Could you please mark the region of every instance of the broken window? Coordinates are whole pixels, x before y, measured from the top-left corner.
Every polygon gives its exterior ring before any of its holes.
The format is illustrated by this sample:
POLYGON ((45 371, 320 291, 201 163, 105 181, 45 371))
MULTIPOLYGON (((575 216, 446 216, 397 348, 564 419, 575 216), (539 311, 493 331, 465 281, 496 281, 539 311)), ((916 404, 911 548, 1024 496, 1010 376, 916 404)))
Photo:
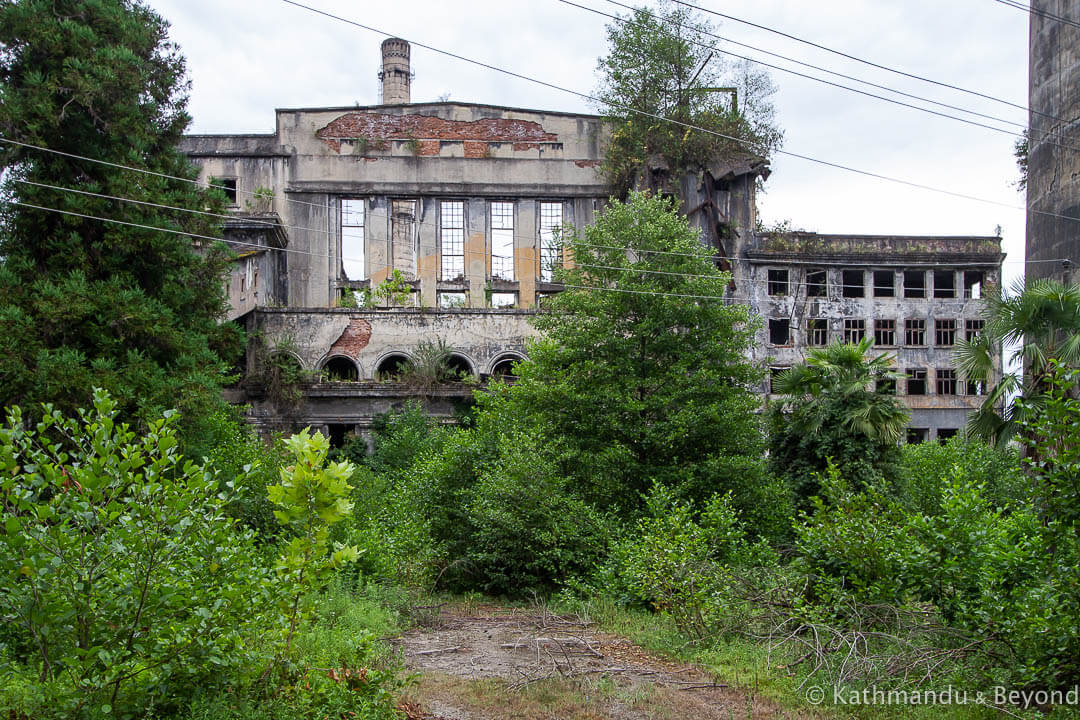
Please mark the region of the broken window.
POLYGON ((881 346, 891 346, 896 344, 896 321, 892 319, 884 319, 880 320, 875 320, 875 344, 881 346))
POLYGON ((956 330, 956 319, 937 319, 935 322, 935 345, 940 346, 951 346, 955 344, 956 330))
POLYGON ((774 345, 791 345, 790 320, 786 319, 769 319, 769 342, 774 345))
POLYGON ((907 383, 907 395, 926 395, 926 387, 927 373, 926 369, 920 368, 910 368, 905 372, 908 376, 907 383))
POLYGON ((807 297, 827 297, 827 271, 823 269, 811 269, 807 271, 807 297))
POLYGON ((966 383, 966 391, 969 396, 981 396, 986 394, 986 386, 985 382, 978 380, 968 380, 966 383))
POLYGON ((514 280, 514 204, 510 202, 492 202, 490 206, 491 228, 491 276, 498 279, 509 280, 514 280))
POLYGON ((861 319, 844 319, 844 342, 848 344, 852 344, 860 342, 863 338, 865 334, 865 321, 861 319))
POLYGON ((828 342, 828 323, 826 319, 810 319, 808 322, 807 333, 809 345, 816 346, 825 346, 828 342))
POLYGON ((895 274, 893 270, 875 270, 873 273, 873 297, 895 297, 895 274))
POLYGON ((392 206, 391 245, 393 269, 399 270, 409 282, 416 278, 417 231, 416 214, 416 200, 392 200, 392 206))
POLYGON ((341 256, 342 270, 346 278, 351 281, 356 281, 366 279, 365 265, 365 201, 361 199, 342 198, 340 205, 341 247, 341 256))
POLYGON ((517 304, 517 293, 513 292, 495 292, 491 294, 491 308, 514 308, 517 304))
POLYGON ((968 270, 963 272, 964 294, 964 298, 971 299, 981 299, 981 290, 984 279, 984 272, 976 270, 968 270))
POLYGON ((881 394, 896 395, 897 391, 896 381, 895 378, 881 378, 876 381, 875 385, 875 389, 877 393, 881 394))
POLYGON ((553 281, 554 271, 562 262, 559 234, 563 221, 563 204, 556 202, 540 202, 539 244, 540 248, 540 278, 544 283, 553 281))
POLYGON ((864 272, 861 270, 844 270, 842 273, 842 293, 843 297, 854 298, 865 297, 865 283, 864 272))
POLYGON ((467 303, 467 296, 465 292, 438 292, 438 304, 441 309, 458 309, 465 308, 467 303))
POLYGON ((211 187, 219 190, 224 193, 230 206, 238 206, 238 182, 237 178, 216 177, 211 177, 209 183, 211 187))
POLYGON ((464 203, 460 201, 442 201, 440 205, 441 274, 441 280, 456 280, 464 277, 464 203))
POLYGON ((947 299, 956 297, 955 276, 955 272, 951 270, 936 270, 933 272, 934 280, 934 298, 938 298, 947 299))
POLYGON ((788 294, 788 269, 768 269, 768 294, 775 296, 783 296, 788 294))
POLYGON ((905 322, 905 344, 909 346, 918 346, 925 345, 925 319, 907 319, 905 322))
POLYGON ((955 369, 947 368, 938 368, 936 371, 936 380, 937 394, 942 395, 957 395, 957 378, 955 369))
POLYGON ((769 392, 774 394, 778 392, 776 385, 778 380, 782 374, 790 368, 782 367, 770 367, 770 379, 769 392))
POLYGON ((906 439, 908 444, 920 444, 926 442, 928 438, 929 430, 928 428, 907 428, 906 439))
POLYGON ((958 434, 958 428, 939 428, 937 431, 937 438, 940 443, 944 445, 950 439, 954 437, 958 434))
POLYGON ((926 273, 922 270, 906 270, 903 275, 904 289, 904 298, 926 298, 926 273))
POLYGON ((968 319, 966 322, 966 340, 970 342, 976 338, 982 331, 984 327, 984 320, 978 319, 968 319))

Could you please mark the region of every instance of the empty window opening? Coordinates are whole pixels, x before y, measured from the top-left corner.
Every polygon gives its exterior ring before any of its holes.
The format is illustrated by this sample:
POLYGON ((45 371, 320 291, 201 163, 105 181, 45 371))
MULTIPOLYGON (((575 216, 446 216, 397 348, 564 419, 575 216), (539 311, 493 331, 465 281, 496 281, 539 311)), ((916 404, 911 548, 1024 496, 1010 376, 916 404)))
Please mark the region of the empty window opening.
POLYGON ((491 228, 491 277, 506 280, 514 280, 514 202, 492 202, 490 206, 491 228))
POLYGON ((507 357, 496 362, 492 368, 491 375, 492 377, 510 381, 515 380, 517 377, 514 366, 523 360, 521 357, 507 357))
POLYGON ((970 319, 965 322, 966 340, 970 342, 974 340, 983 330, 985 321, 980 319, 970 319))
POLYGON ((350 199, 346 198, 341 200, 340 224, 341 228, 341 253, 342 269, 346 278, 352 281, 356 281, 366 279, 365 266, 365 201, 361 199, 350 199))
POLYGON ((402 272, 406 280, 413 281, 416 276, 416 260, 418 236, 417 232, 418 226, 416 220, 416 200, 392 200, 392 220, 391 233, 392 267, 402 272))
POLYGON ((968 380, 966 383, 966 391, 969 396, 981 396, 986 394, 986 382, 979 380, 968 380))
POLYGON ((879 320, 875 320, 875 344, 881 346, 892 346, 896 344, 896 321, 892 319, 883 319, 879 320))
POLYGON ((220 190, 226 196, 229 206, 237 206, 238 202, 237 198, 238 194, 238 182, 237 178, 212 177, 209 184, 213 188, 220 190))
POLYGON ((808 340, 810 345, 817 346, 825 346, 828 342, 828 321, 825 319, 812 319, 808 321, 808 340))
POLYGON ((466 307, 467 303, 467 294, 464 292, 438 292, 438 304, 441 309, 461 309, 466 307))
POLYGON ((355 435, 355 426, 344 424, 327 424, 328 440, 331 448, 342 448, 349 439, 355 435))
POLYGON ((470 362, 463 356, 456 354, 451 354, 446 363, 448 368, 454 379, 459 379, 463 380, 474 375, 470 362))
POLYGON ((517 303, 517 293, 513 292, 495 292, 491 294, 491 307, 498 309, 507 309, 516 307, 517 303))
POLYGON ((926 385, 927 373, 926 369, 920 368, 909 369, 905 372, 908 376, 907 383, 907 395, 925 395, 927 390, 926 385))
POLYGON ((768 269, 768 291, 769 295, 778 296, 783 296, 788 294, 789 273, 787 269, 768 269))
POLYGON ((928 438, 929 432, 929 428, 907 428, 906 439, 908 444, 920 444, 926 442, 928 438))
POLYGON ((807 271, 807 297, 827 297, 827 271, 823 269, 813 269, 807 271))
POLYGON ((957 395, 957 377, 955 369, 947 368, 938 368, 936 371, 936 389, 938 395, 957 395))
POLYGON ((926 321, 923 319, 907 319, 905 322, 905 344, 909 346, 920 346, 925 345, 925 335, 926 321))
POLYGON ((922 270, 906 270, 903 275, 904 285, 904 298, 926 298, 926 272, 922 270))
POLYGON ((563 221, 563 203, 541 202, 540 207, 539 245, 540 249, 540 279, 544 282, 552 282, 554 278, 554 271, 562 263, 562 255, 559 235, 563 221))
POLYGON ((935 322, 935 345, 940 346, 951 346, 955 344, 956 334, 956 319, 937 319, 935 322))
POLYGON ((782 374, 786 372, 790 368, 782 367, 770 367, 769 392, 773 394, 779 392, 777 388, 777 383, 782 374))
POLYGON ((954 437, 958 434, 958 428, 939 428, 937 431, 937 438, 940 443, 944 445, 950 439, 954 437))
POLYGON ((441 272, 441 280, 455 280, 464 278, 464 201, 443 201, 440 205, 441 272))
POLYGON ((791 345, 790 321, 787 319, 769 319, 769 342, 774 345, 791 345))
POLYGON ((375 372, 375 379, 384 382, 397 380, 411 368, 412 362, 408 357, 403 354, 392 354, 383 359, 378 365, 375 372))
POLYGON ((844 319, 844 342, 847 344, 854 344, 860 342, 863 338, 865 334, 865 321, 861 319, 844 319))
POLYGON ((323 366, 323 372, 327 381, 332 382, 356 382, 359 377, 357 366, 353 362, 346 358, 342 357, 332 357, 323 366))
POLYGON ((843 297, 854 298, 865 297, 865 279, 863 270, 844 270, 842 273, 842 293, 843 297))
POLYGON ((984 272, 975 270, 969 270, 963 272, 964 294, 964 298, 973 299, 980 299, 984 277, 984 272))
POLYGON ((879 394, 897 395, 897 387, 895 378, 880 378, 875 383, 875 391, 879 394))
POLYGON ((933 272, 934 278, 934 298, 942 298, 947 299, 956 297, 955 276, 955 272, 951 270, 936 270, 933 272))
POLYGON ((874 283, 873 293, 874 297, 895 297, 895 273, 891 270, 875 270, 873 273, 873 285, 874 283))

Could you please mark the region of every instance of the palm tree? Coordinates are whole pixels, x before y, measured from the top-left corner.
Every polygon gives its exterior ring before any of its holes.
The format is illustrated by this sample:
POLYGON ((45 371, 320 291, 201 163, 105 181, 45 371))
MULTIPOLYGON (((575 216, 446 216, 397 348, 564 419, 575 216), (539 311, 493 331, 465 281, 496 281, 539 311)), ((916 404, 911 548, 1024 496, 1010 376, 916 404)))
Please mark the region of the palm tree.
POLYGON ((844 408, 843 425, 853 432, 861 434, 878 443, 889 444, 899 442, 909 415, 895 397, 895 382, 906 376, 892 369, 894 355, 869 356, 874 342, 866 337, 856 344, 834 343, 821 349, 810 352, 805 363, 780 374, 774 384, 774 392, 788 396, 784 402, 791 415, 791 420, 802 432, 815 434, 831 413, 825 412, 826 407, 838 402, 844 408))
POLYGON ((1029 283, 1019 280, 1006 295, 999 289, 991 290, 984 295, 984 329, 978 336, 958 343, 953 362, 966 382, 981 383, 988 388, 984 403, 969 418, 968 433, 1002 446, 1015 436, 1024 420, 1042 406, 1053 367, 1051 361, 1070 368, 1080 367, 1080 285, 1052 280, 1036 280, 1029 283), (1000 380, 993 384, 995 363, 1003 346, 1011 349, 1007 366, 1023 369, 1003 373, 1000 380))

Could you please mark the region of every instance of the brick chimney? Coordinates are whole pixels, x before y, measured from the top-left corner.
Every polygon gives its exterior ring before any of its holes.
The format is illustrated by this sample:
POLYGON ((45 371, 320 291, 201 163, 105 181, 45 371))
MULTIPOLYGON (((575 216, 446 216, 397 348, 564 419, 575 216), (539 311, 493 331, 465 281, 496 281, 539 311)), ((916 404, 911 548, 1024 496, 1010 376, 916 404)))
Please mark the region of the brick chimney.
POLYGON ((411 82, 410 61, 410 46, 407 41, 397 38, 388 38, 381 43, 382 60, 382 67, 378 74, 381 85, 381 104, 410 104, 410 86, 411 82))

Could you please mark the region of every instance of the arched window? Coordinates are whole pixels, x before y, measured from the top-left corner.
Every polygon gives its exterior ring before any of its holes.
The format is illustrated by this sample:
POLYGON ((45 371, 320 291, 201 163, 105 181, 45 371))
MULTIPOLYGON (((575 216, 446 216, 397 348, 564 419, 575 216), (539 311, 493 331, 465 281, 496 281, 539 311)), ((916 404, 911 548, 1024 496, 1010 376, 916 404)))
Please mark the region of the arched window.
POLYGON ((407 355, 396 353, 387 356, 381 360, 376 368, 374 376, 377 381, 391 381, 400 376, 407 370, 412 363, 411 359, 407 355))
POLYGON ((327 381, 332 382, 356 382, 359 378, 359 374, 358 369, 354 362, 347 358, 339 356, 335 356, 327 360, 323 365, 323 370, 327 381))

